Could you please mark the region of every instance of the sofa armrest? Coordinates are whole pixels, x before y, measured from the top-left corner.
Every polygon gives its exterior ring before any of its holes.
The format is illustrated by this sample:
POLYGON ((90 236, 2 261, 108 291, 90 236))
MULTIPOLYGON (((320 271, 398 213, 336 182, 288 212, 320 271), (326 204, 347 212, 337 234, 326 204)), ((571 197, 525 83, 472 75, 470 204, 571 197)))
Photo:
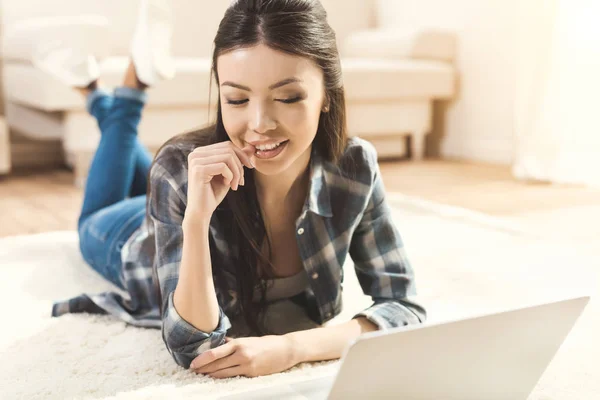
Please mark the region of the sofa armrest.
POLYGON ((341 52, 344 57, 357 57, 399 59, 403 58, 437 60, 448 62, 454 62, 456 50, 456 35, 450 32, 437 30, 427 30, 411 34, 390 30, 376 29, 356 32, 347 37, 342 46, 341 52))

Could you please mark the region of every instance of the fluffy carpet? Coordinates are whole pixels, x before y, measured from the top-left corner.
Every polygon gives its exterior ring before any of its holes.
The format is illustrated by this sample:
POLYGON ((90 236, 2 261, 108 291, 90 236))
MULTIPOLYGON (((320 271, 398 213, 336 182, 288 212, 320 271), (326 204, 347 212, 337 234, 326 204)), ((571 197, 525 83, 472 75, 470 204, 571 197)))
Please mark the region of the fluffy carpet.
MULTIPOLYGON (((36 235, 13 237, 0 240, 0 300, 4 310, 4 321, 0 336, 0 397, 4 399, 108 399, 214 398, 217 393, 236 392, 281 382, 334 373, 337 362, 301 365, 285 373, 252 379, 240 378, 218 381, 196 375, 177 366, 165 349, 159 331, 134 328, 107 316, 70 315, 55 319, 49 317, 52 302, 85 292, 96 292, 114 289, 85 264, 79 255, 76 232, 54 232, 36 235)), ((566 238, 525 231, 515 224, 463 210, 433 204, 401 196, 390 196, 396 222, 402 234, 416 273, 419 299, 428 307, 431 322, 541 302, 581 292, 595 294, 599 293, 597 268, 600 257, 594 250, 597 243, 580 238, 571 242, 566 238)), ((587 308, 529 398, 540 400, 600 399, 600 370, 597 366, 600 359, 600 306, 594 296, 587 308)), ((344 312, 335 322, 347 320, 354 312, 371 303, 360 291, 349 260, 345 266, 348 270, 344 293, 344 312)))

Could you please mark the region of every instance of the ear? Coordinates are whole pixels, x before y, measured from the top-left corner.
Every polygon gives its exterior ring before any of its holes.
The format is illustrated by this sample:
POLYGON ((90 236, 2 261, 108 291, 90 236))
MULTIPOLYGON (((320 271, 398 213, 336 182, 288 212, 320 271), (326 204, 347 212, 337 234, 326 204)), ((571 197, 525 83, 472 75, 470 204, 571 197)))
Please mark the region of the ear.
POLYGON ((325 113, 327 113, 330 109, 330 101, 327 95, 326 94, 324 104, 322 108, 322 112, 325 113))

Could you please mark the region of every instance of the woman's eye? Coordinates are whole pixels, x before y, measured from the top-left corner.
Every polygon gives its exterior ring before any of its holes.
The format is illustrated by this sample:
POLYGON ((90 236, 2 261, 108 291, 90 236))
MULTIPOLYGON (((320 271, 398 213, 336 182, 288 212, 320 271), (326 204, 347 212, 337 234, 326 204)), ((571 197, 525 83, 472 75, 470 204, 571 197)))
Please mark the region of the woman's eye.
POLYGON ((244 100, 227 100, 227 104, 236 105, 241 105, 247 102, 248 100, 246 99, 242 99, 244 100))
POLYGON ((299 101, 303 99, 302 98, 301 96, 296 96, 296 97, 285 99, 278 99, 278 101, 288 104, 294 103, 299 101))

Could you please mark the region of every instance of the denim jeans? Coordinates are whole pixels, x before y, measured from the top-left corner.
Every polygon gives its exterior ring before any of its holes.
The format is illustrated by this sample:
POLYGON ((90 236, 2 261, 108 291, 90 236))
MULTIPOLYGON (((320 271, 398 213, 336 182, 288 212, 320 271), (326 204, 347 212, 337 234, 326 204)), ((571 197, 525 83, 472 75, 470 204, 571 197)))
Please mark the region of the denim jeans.
POLYGON ((78 229, 81 253, 87 263, 109 281, 125 290, 125 286, 122 276, 121 249, 134 231, 140 227, 145 216, 147 179, 152 159, 150 154, 138 140, 137 131, 146 98, 145 92, 123 87, 115 90, 113 95, 103 90, 97 90, 88 95, 87 108, 90 114, 96 118, 101 132, 101 138, 90 168, 85 187, 83 206, 78 221, 78 229))

